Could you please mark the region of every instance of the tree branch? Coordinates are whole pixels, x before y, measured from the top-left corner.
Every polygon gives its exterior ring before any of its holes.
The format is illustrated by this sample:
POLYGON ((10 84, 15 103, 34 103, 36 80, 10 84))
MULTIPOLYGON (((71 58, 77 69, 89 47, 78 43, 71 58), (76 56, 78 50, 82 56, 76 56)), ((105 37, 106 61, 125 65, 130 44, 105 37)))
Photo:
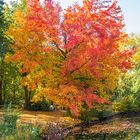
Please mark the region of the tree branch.
POLYGON ((59 47, 55 41, 53 41, 53 43, 57 49, 58 51, 59 49, 59 52, 64 56, 62 57, 66 58, 66 53, 61 49, 59 47))
POLYGON ((70 74, 72 74, 76 71, 77 71, 87 64, 91 59, 90 57, 89 59, 86 60, 88 61, 86 61, 78 67, 71 71, 70 70, 70 74))

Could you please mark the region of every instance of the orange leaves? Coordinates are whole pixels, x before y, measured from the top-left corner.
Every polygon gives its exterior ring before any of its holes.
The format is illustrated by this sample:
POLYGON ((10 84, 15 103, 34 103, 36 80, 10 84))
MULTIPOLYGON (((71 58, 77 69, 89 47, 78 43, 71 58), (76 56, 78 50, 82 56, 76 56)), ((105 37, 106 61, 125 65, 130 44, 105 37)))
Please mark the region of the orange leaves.
POLYGON ((72 103, 69 107, 69 108, 71 111, 72 115, 78 117, 80 112, 79 108, 77 107, 78 106, 72 103))
MULTIPOLYGON (((44 88, 37 93, 34 97, 32 101, 35 102, 42 100, 42 99, 51 100, 56 103, 56 104, 60 106, 64 106, 70 108, 73 115, 78 116, 82 107, 83 103, 85 102, 87 104, 88 108, 92 108, 93 107, 93 103, 96 103, 96 107, 99 104, 109 103, 107 101, 103 99, 98 97, 97 95, 91 93, 85 92, 85 90, 78 89, 76 86, 70 85, 61 85, 60 87, 56 89, 54 88, 44 88)), ((92 91, 91 89, 90 91, 92 91)))

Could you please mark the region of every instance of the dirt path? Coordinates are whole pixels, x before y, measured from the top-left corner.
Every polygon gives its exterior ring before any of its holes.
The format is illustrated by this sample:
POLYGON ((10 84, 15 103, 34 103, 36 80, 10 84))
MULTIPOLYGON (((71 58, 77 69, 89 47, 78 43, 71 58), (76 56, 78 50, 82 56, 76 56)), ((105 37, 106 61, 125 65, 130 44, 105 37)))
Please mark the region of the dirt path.
MULTIPOLYGON (((22 110, 19 116, 18 123, 29 123, 42 125, 46 125, 48 123, 53 123, 51 122, 56 123, 63 124, 67 126, 75 125, 73 124, 80 122, 77 120, 73 119, 69 117, 64 117, 64 112, 57 111, 55 112, 49 112, 33 111, 27 111, 23 110, 23 112, 22 110)), ((0 111, 0 120, 2 120, 2 117, 3 111, 0 111)))

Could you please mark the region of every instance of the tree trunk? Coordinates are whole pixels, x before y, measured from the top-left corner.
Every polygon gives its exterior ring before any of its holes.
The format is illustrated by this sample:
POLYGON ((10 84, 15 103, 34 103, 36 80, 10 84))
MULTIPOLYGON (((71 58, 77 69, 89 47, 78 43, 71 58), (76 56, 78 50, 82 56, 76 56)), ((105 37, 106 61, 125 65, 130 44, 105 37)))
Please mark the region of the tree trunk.
POLYGON ((28 109, 28 107, 30 103, 30 93, 27 88, 28 87, 24 87, 25 95, 25 101, 24 108, 27 109, 28 109))
POLYGON ((3 103, 2 98, 2 80, 0 80, 0 105, 4 104, 3 103))
MULTIPOLYGON (((30 103, 30 93, 27 87, 27 86, 22 87, 24 88, 24 101, 25 101, 24 105, 24 109, 28 109, 28 107, 30 103)), ((26 77, 27 75, 26 71, 25 73, 22 73, 22 77, 26 77)))

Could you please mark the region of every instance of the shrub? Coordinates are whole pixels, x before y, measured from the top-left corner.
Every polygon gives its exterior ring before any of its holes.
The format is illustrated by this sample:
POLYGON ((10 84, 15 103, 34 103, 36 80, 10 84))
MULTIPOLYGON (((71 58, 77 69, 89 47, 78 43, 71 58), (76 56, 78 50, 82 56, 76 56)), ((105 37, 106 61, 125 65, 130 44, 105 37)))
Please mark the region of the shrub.
POLYGON ((138 106, 137 102, 137 98, 136 100, 135 97, 132 95, 129 95, 121 97, 121 99, 118 99, 114 101, 113 106, 112 106, 114 111, 118 111, 122 112, 127 111, 133 111, 137 110, 138 106))
POLYGON ((43 101, 39 101, 34 103, 30 103, 30 105, 28 107, 29 110, 40 111, 50 111, 51 109, 50 110, 50 105, 52 105, 52 103, 53 102, 49 101, 41 100, 43 101))
POLYGON ((87 122, 89 122, 96 118, 97 119, 98 117, 99 120, 103 119, 103 118, 108 116, 112 114, 112 111, 107 107, 109 106, 101 106, 103 107, 99 107, 102 109, 97 109, 93 108, 88 111, 88 110, 81 111, 80 117, 79 118, 84 121, 87 122))

